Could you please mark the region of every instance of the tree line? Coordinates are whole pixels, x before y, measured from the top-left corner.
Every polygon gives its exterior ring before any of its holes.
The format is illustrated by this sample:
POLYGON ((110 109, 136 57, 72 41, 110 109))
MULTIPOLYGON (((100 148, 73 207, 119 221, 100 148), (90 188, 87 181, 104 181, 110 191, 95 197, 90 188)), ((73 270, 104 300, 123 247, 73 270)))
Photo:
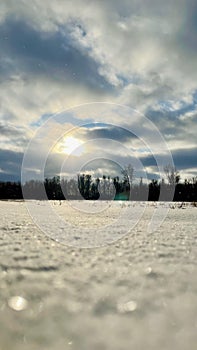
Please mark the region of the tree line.
POLYGON ((174 193, 173 201, 180 201, 197 202, 197 176, 189 180, 185 179, 184 182, 180 182, 180 175, 174 167, 170 166, 166 166, 164 169, 166 177, 166 181, 163 179, 160 181, 153 179, 148 183, 144 183, 142 178, 136 183, 133 182, 134 176, 134 170, 131 165, 129 165, 123 169, 121 179, 119 176, 113 177, 104 175, 101 177, 94 178, 91 174, 78 174, 76 179, 62 179, 58 176, 54 176, 53 178, 46 178, 43 183, 37 180, 32 180, 27 182, 23 185, 19 182, 0 182, 0 199, 23 199, 23 195, 25 192, 25 199, 36 199, 40 200, 48 198, 50 200, 63 200, 67 199, 72 200, 80 199, 91 200, 111 200, 156 201, 160 200, 165 201, 172 200, 172 190, 174 193), (45 191, 43 193, 43 187, 45 191), (42 194, 45 192, 45 196, 42 194))

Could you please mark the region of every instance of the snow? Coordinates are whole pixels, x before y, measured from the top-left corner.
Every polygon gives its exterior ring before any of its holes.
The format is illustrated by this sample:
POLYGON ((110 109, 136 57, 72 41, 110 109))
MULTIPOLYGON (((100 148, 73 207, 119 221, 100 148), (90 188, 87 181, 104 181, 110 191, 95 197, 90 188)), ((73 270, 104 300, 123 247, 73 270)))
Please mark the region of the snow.
POLYGON ((60 350, 66 349, 83 350, 91 349, 98 350, 126 350, 130 349, 151 350, 195 350, 197 341, 197 318, 196 314, 197 298, 197 228, 196 219, 197 209, 188 202, 180 207, 180 203, 94 202, 48 202, 30 201, 26 204, 22 201, 0 201, 0 349, 19 350, 47 349, 60 350), (25 300, 26 308, 10 308, 10 300, 25 300), (48 217, 48 203, 54 214, 48 217), (155 223, 154 230, 149 230, 151 220, 155 223), (60 223, 57 229, 57 217, 60 223), (36 226, 35 220, 41 227, 36 226))

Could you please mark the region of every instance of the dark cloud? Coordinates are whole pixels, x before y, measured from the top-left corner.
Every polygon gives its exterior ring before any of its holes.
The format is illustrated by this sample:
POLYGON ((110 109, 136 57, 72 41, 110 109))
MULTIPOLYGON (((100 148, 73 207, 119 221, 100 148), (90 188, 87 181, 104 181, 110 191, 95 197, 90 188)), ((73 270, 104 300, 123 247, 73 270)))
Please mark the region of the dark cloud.
POLYGON ((89 139, 97 139, 101 138, 112 139, 122 143, 125 143, 132 140, 132 139, 136 139, 136 136, 128 130, 120 127, 108 125, 104 125, 106 126, 96 126, 92 128, 91 127, 86 129, 86 137, 89 139))
MULTIPOLYGON (((197 148, 192 148, 194 149, 179 149, 172 151, 172 155, 175 167, 179 170, 185 170, 193 168, 197 168, 197 148)), ((145 167, 156 167, 157 165, 155 157, 151 155, 149 156, 141 157, 140 159, 142 163, 145 167)), ((161 154, 159 157, 163 166, 166 166, 165 158, 166 157, 161 154)))
POLYGON ((150 110, 147 113, 148 118, 156 125, 166 140, 166 142, 171 140, 175 142, 179 140, 183 145, 194 144, 196 141, 196 136, 195 132, 196 126, 196 118, 197 114, 195 102, 188 104, 183 104, 181 107, 171 111, 164 107, 164 108, 158 111, 150 110))
POLYGON ((24 134, 24 131, 13 126, 4 124, 0 122, 0 134, 4 136, 10 136, 15 137, 20 136, 24 134))
MULTIPOLYGON (((8 150, 0 150, 0 181, 5 180, 16 181, 20 180, 21 176, 21 169, 23 157, 23 152, 16 152, 8 150)), ((106 175, 115 176, 114 168, 114 164, 117 164, 117 167, 120 167, 120 164, 126 165, 131 162, 131 158, 127 156, 119 156, 113 157, 113 161, 110 160, 110 156, 107 152, 103 152, 103 158, 88 161, 88 157, 85 156, 86 162, 84 161, 85 167, 81 169, 82 171, 91 170, 98 171, 97 167, 104 170, 103 171, 106 175)), ((178 170, 197 168, 197 148, 192 149, 176 150, 172 152, 174 163, 178 170)), ((62 171, 62 165, 65 160, 65 156, 62 154, 51 154, 47 160, 45 167, 45 177, 51 177, 55 175, 59 175, 62 171)), ((148 167, 153 169, 157 169, 157 164, 156 159, 151 155, 147 155, 149 156, 139 157, 139 159, 144 168, 148 167)), ((77 174, 76 170, 77 169, 77 158, 72 161, 70 160, 69 166, 65 167, 68 171, 73 176, 77 174)), ((32 170, 30 171, 32 178, 40 178, 36 174, 35 167, 32 162, 32 170)), ((161 165, 163 162, 163 166, 167 165, 165 161, 165 156, 159 155, 161 165)), ((149 179, 156 177, 155 173, 151 172, 147 175, 149 179)), ((136 169, 134 170, 140 171, 140 169, 136 169)))
POLYGON ((12 173, 0 172, 0 181, 5 182, 9 181, 12 182, 20 182, 20 176, 16 175, 12 173))
POLYGON ((26 134, 27 131, 21 127, 21 128, 15 126, 10 124, 4 124, 0 122, 0 134, 2 138, 2 141, 5 147, 6 144, 9 150, 10 147, 22 147, 23 150, 27 145, 29 141, 29 139, 26 134))
POLYGON ((172 152, 174 161, 175 164, 178 169, 197 168, 197 146, 196 148, 190 149, 181 149, 172 152))
POLYGON ((187 4, 187 9, 186 14, 187 16, 184 24, 181 31, 179 32, 178 37, 180 45, 181 50, 185 49, 186 54, 189 50, 190 54, 191 52, 196 53, 197 49, 197 20, 196 22, 197 14, 197 5, 196 0, 189 0, 187 4))
MULTIPOLYGON (((197 149, 192 147, 196 142, 196 96, 197 86, 196 82, 197 20, 197 7, 196 0, 172 1, 145 0, 141 2, 128 0, 121 2, 116 0, 96 1, 91 5, 89 1, 45 2, 21 2, 2 0, 0 32, 0 51, 1 115, 6 122, 0 125, 3 148, 19 150, 24 149, 29 133, 18 126, 24 125, 34 128, 40 125, 61 106, 68 108, 72 105, 101 99, 131 106, 141 111, 152 120, 164 137, 173 155, 175 164, 178 169, 191 169, 197 167, 197 149), (7 124, 8 120, 15 122, 16 128, 7 124)), ((115 140, 126 146, 137 148, 134 135, 119 127, 107 126, 103 124, 96 128, 86 127, 77 136, 82 139, 101 139, 103 156, 110 156, 110 152, 115 154, 116 150, 107 149, 106 140, 115 140)), ((7 176, 19 177, 22 160, 22 153, 0 150, 0 178, 7 176)), ((63 158, 56 155, 47 161, 48 173, 53 175, 53 170, 59 170, 63 158)), ((143 165, 152 169, 157 166, 154 156, 141 155, 140 159, 143 165)), ((106 120, 115 124, 127 125, 124 115, 119 115, 115 118, 109 115, 106 120)), ((32 177, 36 172, 36 162, 32 162, 43 151, 44 145, 38 150, 35 146, 35 153, 30 160, 32 168, 32 177)), ((65 120, 75 125, 83 122, 86 115, 81 118, 68 113, 65 120)), ((100 120, 99 111, 93 115, 91 122, 96 122, 96 115, 100 120)), ((165 164, 165 159, 161 154, 159 159, 165 164)), ((124 164, 128 160, 123 151, 124 164)), ((117 152, 117 159, 121 154, 117 152)), ((128 118, 128 129, 130 123, 128 118)))
POLYGON ((20 180, 21 174, 21 169, 23 157, 23 153, 19 152, 16 152, 8 150, 2 150, 1 148, 0 153, 0 170, 1 168, 0 175, 0 179, 6 181, 8 180, 12 181, 16 181, 20 180))
POLYGON ((63 30, 60 26, 59 31, 58 31, 45 35, 29 26, 25 21, 16 21, 9 18, 1 25, 0 30, 1 34, 0 43, 1 44, 0 65, 1 79, 11 78, 12 75, 17 74, 34 75, 50 77, 57 81, 68 83, 71 81, 76 81, 76 83, 82 83, 97 90, 102 89, 109 90, 113 88, 107 83, 105 79, 99 75, 97 64, 89 57, 72 44, 72 40, 69 34, 69 29, 65 27, 63 30))

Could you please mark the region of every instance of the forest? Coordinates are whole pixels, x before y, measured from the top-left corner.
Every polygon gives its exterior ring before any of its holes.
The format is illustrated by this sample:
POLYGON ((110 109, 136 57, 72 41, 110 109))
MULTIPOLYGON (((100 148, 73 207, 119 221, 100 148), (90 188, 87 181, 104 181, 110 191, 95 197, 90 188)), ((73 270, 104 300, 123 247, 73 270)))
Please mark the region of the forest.
POLYGON ((197 202, 197 177, 193 177, 192 179, 181 181, 180 176, 176 169, 170 166, 166 166, 164 169, 166 176, 165 180, 158 181, 157 179, 153 179, 148 183, 143 182, 143 178, 140 178, 138 182, 134 181, 134 170, 131 165, 123 168, 121 177, 112 177, 104 175, 101 177, 94 178, 91 174, 78 174, 76 179, 73 178, 69 179, 60 178, 60 176, 55 176, 51 178, 45 178, 44 183, 37 180, 31 180, 22 185, 20 182, 0 182, 0 199, 34 199, 41 200, 45 199, 54 200, 99 200, 122 200, 145 201, 167 201, 172 200, 172 193, 174 192, 173 200, 178 201, 197 202))

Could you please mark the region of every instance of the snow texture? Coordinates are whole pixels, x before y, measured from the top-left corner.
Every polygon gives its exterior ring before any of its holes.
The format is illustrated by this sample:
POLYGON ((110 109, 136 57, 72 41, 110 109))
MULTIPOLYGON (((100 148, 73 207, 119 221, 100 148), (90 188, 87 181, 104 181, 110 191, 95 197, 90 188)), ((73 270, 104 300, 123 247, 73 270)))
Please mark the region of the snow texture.
MULTIPOLYGON (((82 350, 138 350, 187 350, 195 350, 197 342, 197 230, 196 218, 197 209, 189 203, 181 206, 177 203, 130 203, 116 202, 110 208, 107 202, 98 205, 97 212, 94 208, 97 204, 88 202, 85 213, 80 203, 50 202, 52 208, 71 228, 71 239, 68 243, 69 232, 63 228, 64 245, 55 241, 59 234, 55 230, 53 239, 46 235, 33 221, 23 201, 0 201, 0 350, 8 350, 63 350, 67 349, 82 350), (168 208, 165 220, 153 232, 148 229, 156 206, 168 208), (96 233, 103 231, 102 241, 96 233), (121 210, 126 206, 128 217, 121 210), (118 215, 124 217, 124 222, 118 219, 118 215), (117 227, 113 238, 113 227, 117 227), (138 218, 133 226, 136 214, 138 218), (90 248, 99 244, 103 246, 90 248), (88 239, 88 228, 91 233, 88 239), (83 244, 89 248, 83 249, 83 244), (93 231, 95 238, 93 242, 93 231)), ((35 201, 33 206, 38 208, 45 207, 46 203, 35 201)), ((43 217, 43 228, 47 223, 47 218, 43 217)))

